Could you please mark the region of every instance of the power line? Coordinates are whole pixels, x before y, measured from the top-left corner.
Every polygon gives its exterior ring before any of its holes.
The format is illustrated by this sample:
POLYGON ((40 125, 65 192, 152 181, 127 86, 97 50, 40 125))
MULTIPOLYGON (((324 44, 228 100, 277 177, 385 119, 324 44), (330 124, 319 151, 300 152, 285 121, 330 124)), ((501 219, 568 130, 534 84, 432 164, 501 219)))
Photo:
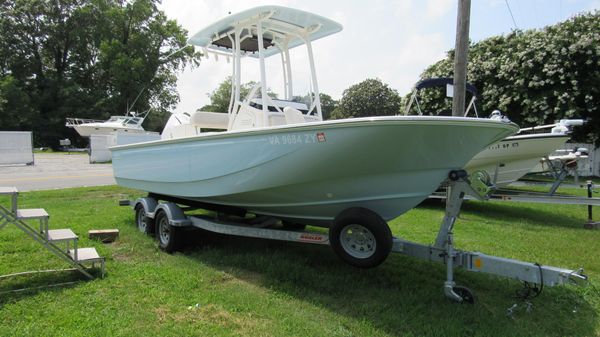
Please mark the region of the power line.
POLYGON ((518 27, 514 17, 512 11, 508 2, 508 0, 505 0, 505 2, 511 17, 514 25, 516 30, 517 28, 518 30, 518 27))

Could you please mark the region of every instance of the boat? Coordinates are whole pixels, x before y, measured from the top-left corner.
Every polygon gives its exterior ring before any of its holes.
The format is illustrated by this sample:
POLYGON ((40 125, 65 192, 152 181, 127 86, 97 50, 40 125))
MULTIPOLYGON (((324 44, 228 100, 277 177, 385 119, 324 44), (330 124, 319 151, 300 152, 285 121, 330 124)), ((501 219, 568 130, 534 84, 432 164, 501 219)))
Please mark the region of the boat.
POLYGON ((576 176, 579 165, 583 163, 583 161, 589 158, 589 149, 581 147, 577 147, 572 149, 561 149, 557 150, 551 155, 542 158, 536 167, 529 172, 532 173, 555 173, 565 169, 572 171, 574 176, 576 176))
MULTIPOLYGON (((469 173, 484 171, 489 176, 496 187, 504 187, 518 180, 537 166, 541 160, 561 147, 569 140, 572 127, 582 125, 585 121, 578 119, 563 119, 556 123, 533 127, 520 129, 518 134, 508 137, 488 147, 479 153, 464 166, 469 173), (552 129, 548 132, 538 132, 552 129)), ((445 86, 452 86, 453 78, 429 78, 420 81, 416 84, 404 114, 408 114, 412 106, 415 106, 419 115, 423 115, 418 97, 419 91, 427 88, 445 86)), ((463 116, 468 116, 472 112, 478 117, 476 102, 478 95, 476 88, 467 82, 466 89, 471 95, 471 99, 465 111, 463 116)), ((496 110, 490 115, 490 119, 502 120, 507 119, 500 111, 496 110)))
POLYGON ((105 135, 112 134, 116 132, 128 133, 132 134, 147 133, 142 126, 143 122, 150 110, 137 115, 135 112, 130 112, 126 115, 120 116, 112 116, 107 120, 100 120, 76 118, 67 118, 65 126, 76 130, 79 135, 83 137, 89 137, 92 135, 105 135))
POLYGON ((232 95, 228 113, 198 111, 190 114, 173 114, 167 123, 161 140, 111 147, 115 180, 119 185, 149 192, 153 195, 182 204, 200 203, 204 206, 226 207, 261 216, 268 216, 295 223, 327 226, 348 209, 365 209, 386 221, 394 218, 413 208, 426 198, 447 178, 450 171, 459 169, 484 148, 516 132, 519 127, 508 121, 468 117, 457 118, 436 116, 392 116, 331 120, 323 121, 312 47, 313 41, 341 31, 342 26, 336 22, 312 13, 280 6, 261 6, 231 15, 212 24, 191 37, 187 43, 203 48, 203 54, 232 59, 232 95), (301 46, 305 46, 310 72, 312 101, 304 103, 294 102, 289 50, 301 46), (284 98, 276 99, 268 96, 265 60, 272 55, 280 55, 284 82, 284 98), (258 59, 260 79, 246 97, 241 97, 241 64, 245 57, 258 59))

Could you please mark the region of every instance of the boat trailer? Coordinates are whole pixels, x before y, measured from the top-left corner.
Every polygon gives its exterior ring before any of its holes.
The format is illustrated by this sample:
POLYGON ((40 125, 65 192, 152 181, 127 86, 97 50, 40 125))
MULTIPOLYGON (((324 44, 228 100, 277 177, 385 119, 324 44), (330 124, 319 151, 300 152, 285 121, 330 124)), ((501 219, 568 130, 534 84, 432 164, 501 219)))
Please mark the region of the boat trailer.
MULTIPOLYGON (((446 280, 443 287, 445 296, 456 302, 474 303, 474 295, 470 289, 456 284, 453 271, 458 268, 469 271, 485 273, 510 278, 523 282, 529 290, 532 285, 538 287, 562 285, 568 283, 581 283, 587 281, 587 276, 583 274, 583 269, 573 270, 560 268, 473 252, 459 250, 454 247, 453 228, 460 211, 462 203, 466 196, 484 201, 490 197, 482 192, 490 189, 480 188, 485 182, 478 181, 472 184, 464 170, 451 171, 445 184, 447 189, 445 215, 441 223, 435 243, 429 245, 413 242, 396 237, 392 238, 391 252, 400 253, 428 261, 443 263, 446 267, 446 280)), ((181 228, 191 226, 219 234, 334 246, 326 233, 312 231, 271 228, 266 227, 275 223, 279 220, 267 217, 264 223, 253 226, 240 222, 225 220, 205 215, 185 215, 185 209, 173 202, 160 202, 153 197, 144 197, 134 201, 122 200, 118 203, 122 206, 132 206, 136 213, 136 222, 139 229, 150 235, 156 221, 156 236, 162 249, 171 252, 177 249, 183 237, 181 228)))
MULTIPOLYGON (((550 204, 573 205, 583 205, 587 206, 587 210, 588 216, 587 221, 582 225, 587 229, 600 229, 600 222, 593 221, 593 206, 600 206, 600 198, 593 196, 595 186, 592 181, 587 181, 587 197, 562 194, 550 194, 546 192, 536 192, 505 188, 491 189, 489 194, 485 198, 486 201, 502 202, 515 202, 538 203, 550 204)), ((447 196, 446 190, 442 188, 429 196, 430 199, 438 199, 445 200, 447 196)), ((465 195, 463 200, 481 200, 471 195, 465 195)))

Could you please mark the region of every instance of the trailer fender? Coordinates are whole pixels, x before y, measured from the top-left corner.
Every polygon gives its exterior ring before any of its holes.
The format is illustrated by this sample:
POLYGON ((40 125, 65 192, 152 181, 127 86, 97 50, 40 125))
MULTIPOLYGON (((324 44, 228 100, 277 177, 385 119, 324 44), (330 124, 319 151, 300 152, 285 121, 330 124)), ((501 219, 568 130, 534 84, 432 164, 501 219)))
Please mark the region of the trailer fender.
POLYGON ((136 201, 133 208, 136 209, 140 205, 145 208, 144 209, 147 217, 153 219, 154 219, 155 212, 158 204, 157 200, 153 198, 148 197, 144 197, 136 200, 136 201))
POLYGON ((174 203, 170 202, 162 203, 157 206, 154 215, 155 215, 160 211, 165 212, 169 220, 169 224, 176 227, 183 227, 191 225, 191 222, 183 212, 181 208, 174 203))

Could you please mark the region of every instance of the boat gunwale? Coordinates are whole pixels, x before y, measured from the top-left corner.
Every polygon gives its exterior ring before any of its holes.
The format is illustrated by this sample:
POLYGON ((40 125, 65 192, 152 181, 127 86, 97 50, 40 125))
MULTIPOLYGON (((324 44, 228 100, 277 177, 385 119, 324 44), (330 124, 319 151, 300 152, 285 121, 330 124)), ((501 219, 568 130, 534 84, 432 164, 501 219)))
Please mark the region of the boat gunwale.
POLYGON ((297 132, 314 131, 315 127, 334 128, 340 128, 360 126, 378 125, 395 125, 421 123, 425 123, 430 125, 440 124, 450 126, 459 126, 463 125, 487 127, 498 126, 503 126, 507 129, 514 129, 514 133, 518 132, 519 128, 515 123, 499 122, 499 121, 482 118, 437 116, 381 116, 379 117, 366 117, 303 123, 299 124, 292 124, 237 130, 218 132, 214 132, 191 136, 171 139, 163 139, 145 142, 110 147, 109 150, 116 151, 133 148, 140 148, 158 145, 166 145, 196 141, 202 139, 219 139, 252 135, 266 135, 283 131, 297 132))
POLYGON ((572 137, 568 134, 562 133, 540 133, 536 134, 517 134, 513 136, 509 136, 502 140, 502 142, 506 141, 521 140, 533 139, 554 138, 559 138, 563 137, 567 138, 571 138, 572 137))

